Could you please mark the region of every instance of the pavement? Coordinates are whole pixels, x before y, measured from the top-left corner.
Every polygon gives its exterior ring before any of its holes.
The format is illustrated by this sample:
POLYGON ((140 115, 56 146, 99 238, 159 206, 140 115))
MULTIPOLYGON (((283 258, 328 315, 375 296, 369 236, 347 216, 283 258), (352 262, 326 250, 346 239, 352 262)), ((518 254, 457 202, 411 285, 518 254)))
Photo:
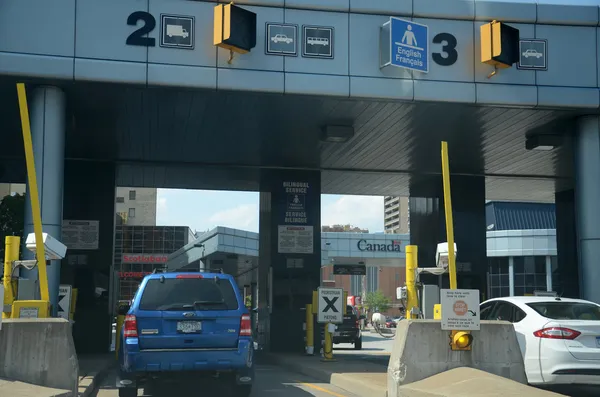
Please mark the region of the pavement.
MULTIPOLYGON (((291 372, 271 364, 257 364, 256 373, 256 382, 253 387, 251 397, 282 397, 361 397, 355 394, 302 374, 291 372)), ((210 380, 199 380, 186 384, 180 382, 162 385, 138 390, 138 396, 168 397, 181 396, 212 397, 221 395, 227 396, 226 392, 221 385, 210 380)), ((89 397, 118 397, 118 391, 115 387, 115 371, 111 370, 103 381, 99 383, 98 388, 89 397)))
MULTIPOLYGON (((114 354, 110 355, 104 354, 105 355, 87 356, 80 357, 79 362, 79 386, 78 397, 87 397, 91 395, 96 387, 115 363, 114 354)), ((55 389, 6 379, 0 379, 0 397, 72 397, 72 392, 68 390, 55 389)))
POLYGON ((111 369, 116 366, 116 361, 114 353, 113 351, 112 353, 99 355, 83 356, 79 358, 79 390, 78 397, 86 397, 90 396, 97 386, 106 376, 111 369))

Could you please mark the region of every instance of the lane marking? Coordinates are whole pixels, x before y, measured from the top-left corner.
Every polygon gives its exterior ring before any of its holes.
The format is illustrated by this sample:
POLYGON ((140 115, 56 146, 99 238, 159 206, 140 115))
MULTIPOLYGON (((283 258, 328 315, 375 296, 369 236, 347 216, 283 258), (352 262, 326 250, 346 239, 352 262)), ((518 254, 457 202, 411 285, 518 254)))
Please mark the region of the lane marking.
POLYGON ((294 381, 301 385, 318 391, 328 394, 335 397, 347 397, 347 396, 336 393, 337 392, 330 391, 326 389, 316 385, 299 381, 294 381))

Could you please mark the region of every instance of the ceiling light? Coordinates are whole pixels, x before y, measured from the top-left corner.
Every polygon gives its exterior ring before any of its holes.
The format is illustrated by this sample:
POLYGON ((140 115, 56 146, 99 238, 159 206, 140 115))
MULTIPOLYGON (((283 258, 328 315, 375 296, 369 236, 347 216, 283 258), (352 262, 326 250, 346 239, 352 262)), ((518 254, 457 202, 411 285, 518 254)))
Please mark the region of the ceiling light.
POLYGON ((321 140, 326 142, 330 142, 341 143, 346 142, 354 136, 354 128, 350 126, 327 126, 323 128, 321 140))
POLYGON ((546 151, 550 151, 561 145, 562 141, 562 136, 558 135, 548 135, 541 134, 539 135, 533 135, 526 138, 526 149, 529 150, 546 151))

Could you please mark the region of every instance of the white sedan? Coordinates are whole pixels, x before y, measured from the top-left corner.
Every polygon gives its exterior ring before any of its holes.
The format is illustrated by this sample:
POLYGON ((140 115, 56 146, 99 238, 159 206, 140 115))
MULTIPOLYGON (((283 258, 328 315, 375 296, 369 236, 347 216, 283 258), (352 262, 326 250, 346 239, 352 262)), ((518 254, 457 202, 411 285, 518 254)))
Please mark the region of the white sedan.
POLYGON ((600 305, 586 300, 549 297, 506 297, 487 300, 480 305, 481 320, 505 320, 513 323, 524 361, 526 375, 529 383, 533 385, 552 385, 569 384, 596 385, 600 384, 600 305))

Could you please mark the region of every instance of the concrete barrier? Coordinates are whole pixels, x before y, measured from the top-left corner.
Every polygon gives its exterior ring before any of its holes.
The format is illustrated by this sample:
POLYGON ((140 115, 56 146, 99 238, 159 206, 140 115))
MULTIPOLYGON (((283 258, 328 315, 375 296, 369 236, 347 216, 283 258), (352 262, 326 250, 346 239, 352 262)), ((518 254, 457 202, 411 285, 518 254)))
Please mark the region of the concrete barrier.
POLYGON ((472 331, 473 339, 472 351, 451 351, 449 344, 449 331, 442 331, 440 320, 401 320, 398 325, 387 372, 388 388, 388 397, 397 397, 405 395, 400 393, 399 386, 415 382, 452 369, 462 367, 471 367, 525 384, 527 383, 522 356, 514 329, 511 323, 503 321, 481 321, 481 331, 472 331))
POLYGON ((457 396, 461 397, 502 396, 552 397, 565 397, 564 395, 532 387, 495 375, 472 368, 463 367, 453 369, 437 375, 406 385, 400 386, 398 390, 398 397, 442 397, 457 396))
POLYGON ((46 319, 7 319, 2 321, 2 328, 0 332, 0 377, 42 386, 59 389, 72 390, 75 397, 78 390, 78 361, 72 336, 71 325, 67 320, 60 318, 50 318, 46 319))

